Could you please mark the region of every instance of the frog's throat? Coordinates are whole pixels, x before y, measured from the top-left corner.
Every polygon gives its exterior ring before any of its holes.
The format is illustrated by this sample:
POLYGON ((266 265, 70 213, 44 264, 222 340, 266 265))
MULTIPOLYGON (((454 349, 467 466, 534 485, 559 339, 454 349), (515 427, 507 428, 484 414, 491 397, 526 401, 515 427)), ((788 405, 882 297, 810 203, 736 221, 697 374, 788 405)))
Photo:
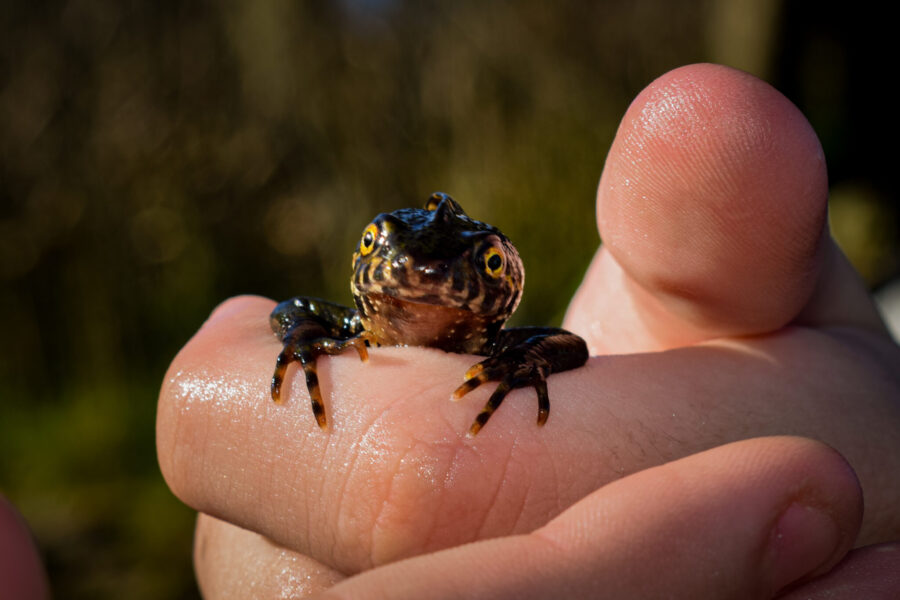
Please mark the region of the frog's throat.
POLYGON ((467 309, 391 296, 383 293, 374 292, 358 297, 357 302, 364 328, 371 333, 380 345, 410 345, 434 347, 451 351, 478 354, 488 345, 492 336, 505 319, 496 315, 482 315, 467 309))

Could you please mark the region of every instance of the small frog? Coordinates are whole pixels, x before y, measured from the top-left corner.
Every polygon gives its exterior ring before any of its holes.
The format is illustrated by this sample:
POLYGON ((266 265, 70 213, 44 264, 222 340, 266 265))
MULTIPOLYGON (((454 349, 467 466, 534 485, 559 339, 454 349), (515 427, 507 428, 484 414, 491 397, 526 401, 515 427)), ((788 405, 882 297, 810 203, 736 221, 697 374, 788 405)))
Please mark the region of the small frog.
POLYGON ((584 339, 561 328, 537 327, 502 328, 521 300, 525 272, 516 248, 497 228, 468 217, 458 203, 445 193, 434 193, 422 209, 407 208, 379 215, 366 227, 352 259, 351 289, 356 309, 313 298, 297 297, 278 304, 270 315, 271 328, 283 343, 272 380, 271 392, 274 402, 280 402, 282 385, 287 365, 298 360, 305 374, 314 416, 323 430, 327 423, 316 371, 317 356, 339 354, 353 346, 363 361, 368 360, 367 346, 397 345, 428 346, 451 352, 488 356, 467 370, 462 384, 451 395, 455 401, 487 381, 500 382, 469 430, 471 437, 477 434, 512 389, 533 385, 538 397, 538 426, 545 424, 550 411, 546 379, 550 374, 583 366, 589 356, 584 339))

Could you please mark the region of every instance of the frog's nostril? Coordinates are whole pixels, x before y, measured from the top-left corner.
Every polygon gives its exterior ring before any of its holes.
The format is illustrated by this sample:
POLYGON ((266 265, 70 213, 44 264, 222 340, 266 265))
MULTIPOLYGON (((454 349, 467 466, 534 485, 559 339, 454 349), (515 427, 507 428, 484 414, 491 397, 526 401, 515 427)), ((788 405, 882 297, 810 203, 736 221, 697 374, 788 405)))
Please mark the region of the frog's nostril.
POLYGON ((423 265, 420 271, 425 277, 433 279, 441 279, 445 277, 450 268, 448 262, 440 262, 423 265))

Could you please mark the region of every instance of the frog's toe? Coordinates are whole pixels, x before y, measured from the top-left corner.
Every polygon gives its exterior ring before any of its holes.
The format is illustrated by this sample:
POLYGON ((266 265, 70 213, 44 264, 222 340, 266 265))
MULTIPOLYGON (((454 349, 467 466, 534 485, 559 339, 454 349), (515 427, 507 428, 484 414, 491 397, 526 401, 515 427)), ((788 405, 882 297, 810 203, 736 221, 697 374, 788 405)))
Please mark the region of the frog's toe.
MULTIPOLYGON (((484 426, 503 401, 510 391, 517 388, 526 386, 516 382, 514 378, 510 377, 501 381, 481 411, 476 417, 468 432, 469 437, 474 437, 484 426)), ((546 381, 543 377, 530 383, 534 388, 538 397, 538 409, 537 426, 544 426, 549 416, 549 398, 546 381)))
POLYGON ((549 398, 546 381, 547 371, 546 365, 538 361, 521 360, 521 358, 506 357, 502 356, 491 357, 471 367, 466 374, 466 380, 453 393, 451 397, 455 401, 488 381, 500 381, 482 410, 478 415, 469 430, 469 436, 475 436, 484 426, 503 401, 507 394, 513 389, 531 386, 535 389, 538 399, 538 407, 537 426, 545 425, 549 415, 549 398))
POLYGON ((491 381, 498 381, 508 374, 508 369, 499 364, 496 359, 490 358, 474 365, 468 369, 465 375, 465 381, 455 390, 451 396, 451 400, 458 400, 484 383, 491 381))
POLYGON ((465 379, 470 379, 475 377, 484 371, 485 367, 483 362, 479 362, 474 365, 467 370, 464 376, 465 379))
POLYGON ((500 382, 480 413, 476 417, 469 429, 468 436, 473 437, 481 430, 512 388, 506 379, 500 382))
POLYGON ((287 366, 294 361, 294 353, 286 348, 277 356, 275 370, 271 382, 271 394, 273 401, 280 404, 282 400, 281 391, 287 366))
POLYGON ((314 362, 301 362, 304 372, 307 386, 310 396, 311 408, 318 425, 322 429, 326 429, 327 425, 324 403, 322 397, 317 374, 314 362))
POLYGON ((287 332, 283 340, 283 348, 277 357, 275 371, 272 378, 271 393, 273 400, 277 403, 282 403, 282 388, 287 367, 293 362, 299 362, 304 374, 314 416, 320 428, 325 429, 327 425, 324 405, 316 368, 317 357, 325 355, 337 355, 352 347, 356 350, 361 360, 365 362, 368 358, 366 342, 371 337, 363 335, 342 339, 325 336, 305 337, 300 329, 287 332))
POLYGON ((322 429, 326 428, 327 422, 316 367, 316 355, 302 348, 298 348, 292 345, 286 345, 277 358, 275 372, 272 378, 271 392, 273 400, 277 403, 282 403, 282 389, 285 373, 289 364, 293 362, 299 362, 304 374, 311 401, 311 407, 318 424, 322 429))
POLYGON ((538 410, 537 425, 542 426, 545 424, 549 416, 549 411, 550 405, 546 379, 543 378, 533 384, 533 385, 538 397, 538 410))
POLYGON ((478 387, 488 379, 484 378, 476 377, 465 380, 451 395, 451 400, 456 401, 462 398, 462 397, 478 387))
POLYGON ((364 331, 362 334, 346 340, 344 348, 351 346, 356 350, 362 362, 368 362, 367 342, 374 344, 374 337, 371 333, 364 331))

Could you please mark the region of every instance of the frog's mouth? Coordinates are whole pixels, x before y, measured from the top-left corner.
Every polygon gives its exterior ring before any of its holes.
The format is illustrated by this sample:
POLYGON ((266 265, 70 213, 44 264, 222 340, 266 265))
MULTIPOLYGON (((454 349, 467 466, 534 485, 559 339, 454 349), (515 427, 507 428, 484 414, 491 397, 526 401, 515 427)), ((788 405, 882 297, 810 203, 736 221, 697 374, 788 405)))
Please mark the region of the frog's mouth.
POLYGON ((425 305, 437 308, 447 308, 469 312, 474 312, 470 306, 461 299, 457 299, 444 293, 411 294, 407 295, 401 294, 390 288, 383 288, 379 291, 370 291, 365 293, 366 296, 376 298, 384 302, 406 303, 416 305, 425 305))
POLYGON ((399 302, 457 309, 469 312, 491 312, 494 306, 484 306, 484 298, 491 295, 480 280, 461 265, 448 265, 443 260, 433 265, 419 260, 408 263, 398 263, 377 257, 365 262, 358 263, 353 281, 353 297, 369 297, 373 303, 388 298, 399 302), (412 262, 416 263, 418 267, 412 267, 412 262))
POLYGON ((470 260, 464 255, 456 260, 443 260, 415 258, 404 261, 394 260, 381 256, 356 261, 351 285, 354 298, 370 298, 369 303, 386 302, 385 298, 408 304, 463 311, 469 315, 486 315, 486 320, 496 320, 500 314, 508 316, 516 308, 520 295, 522 278, 518 271, 505 277, 491 280, 474 271, 470 260))

